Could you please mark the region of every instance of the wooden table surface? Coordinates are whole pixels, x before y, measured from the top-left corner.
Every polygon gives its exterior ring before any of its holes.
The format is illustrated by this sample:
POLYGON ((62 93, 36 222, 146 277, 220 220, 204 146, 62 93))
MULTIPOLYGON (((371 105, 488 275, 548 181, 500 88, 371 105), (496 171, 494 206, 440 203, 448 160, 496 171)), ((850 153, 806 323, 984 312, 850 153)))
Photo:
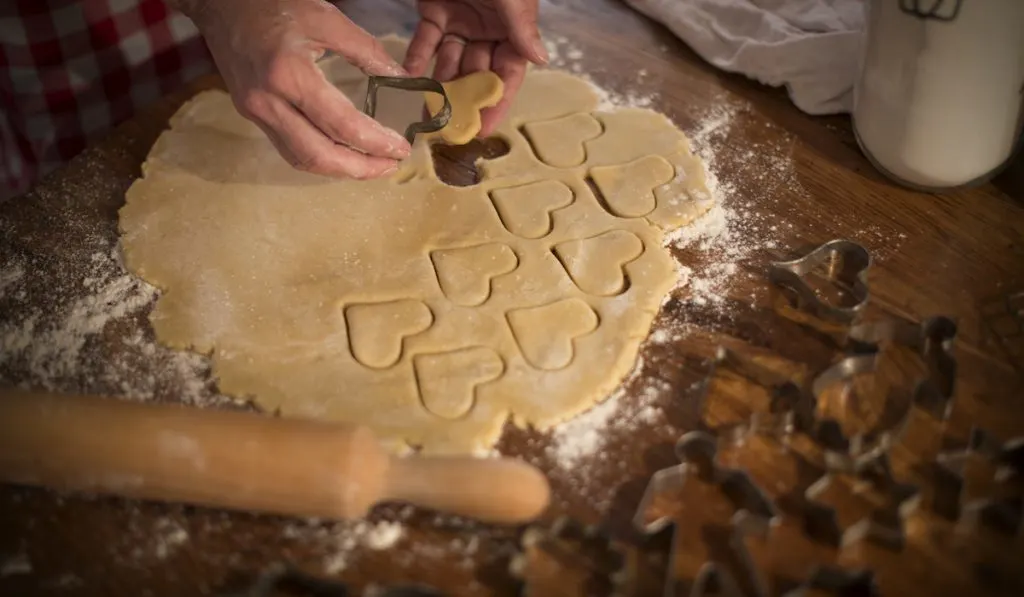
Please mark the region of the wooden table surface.
MULTIPOLYGON (((728 105, 730 124, 714 141, 714 169, 721 185, 730 187, 738 218, 762 221, 778 230, 772 241, 743 256, 740 277, 715 310, 699 304, 684 287, 665 305, 655 325, 674 330, 670 340, 644 345, 640 373, 627 383, 621 401, 636 401, 654 379, 662 388, 651 404, 665 414, 656 424, 635 423, 627 433, 610 433, 598 463, 576 472, 559 469, 551 457, 547 435, 510 427, 499 446, 505 454, 524 457, 548 471, 556 493, 551 516, 567 514, 587 523, 600 523, 626 544, 635 540, 629 523, 651 474, 674 463, 671 443, 683 432, 744 408, 729 383, 703 416, 695 410, 693 386, 707 370, 704 360, 719 343, 755 351, 820 370, 839 357, 839 346, 825 334, 812 333, 777 312, 763 276, 768 260, 792 256, 797 248, 843 236, 864 244, 876 258, 869 275, 871 298, 865 318, 892 316, 915 320, 942 314, 957 320, 959 377, 954 412, 945 424, 915 410, 905 440, 892 451, 893 468, 901 480, 919 485, 925 500, 906 521, 907 540, 901 549, 888 549, 865 540, 838 549, 815 543, 794 527, 790 512, 768 543, 749 547, 760 565, 768 557, 872 569, 886 595, 1024 594, 1024 541, 964 523, 954 525, 931 510, 934 455, 943 442, 963 440, 975 424, 1006 438, 1024 434, 1024 350, 1020 328, 993 325, 992 310, 1024 286, 1024 171, 1020 161, 991 185, 939 195, 901 190, 878 175, 859 152, 847 117, 809 117, 796 110, 782 93, 712 69, 661 28, 614 1, 562 0, 543 2, 543 29, 582 50, 581 67, 605 88, 657 93, 653 107, 667 114, 700 145, 708 142, 708 115, 728 105), (787 171, 765 178, 775 160, 787 171)), ((283 560, 317 575, 331 571, 354 587, 409 582, 425 583, 454 594, 514 594, 519 589, 507 570, 521 529, 503 529, 396 507, 381 507, 371 520, 400 520, 405 534, 392 550, 344 549, 351 526, 53 493, 24 488, 0 488, 0 595, 205 595, 238 588, 267 565, 283 560)), ((79 292, 95 247, 116 242, 116 213, 150 146, 177 106, 209 80, 166 99, 127 123, 26 196, 0 204, 0 255, 17 255, 29 264, 28 296, 34 306, 56 304, 79 292)), ((81 354, 99 371, 105 359, 127 358, 126 337, 150 332, 144 310, 109 325, 81 354)), ((344 10, 375 33, 408 31, 415 16, 402 1, 345 2, 344 10)), ((720 524, 721 504, 689 502, 680 507, 694 557, 717 553, 705 528, 720 524)), ((786 458, 757 442, 749 443, 740 458, 755 479, 772 478, 786 458)), ((853 484, 839 483, 834 499, 845 526, 870 515, 872 508, 853 484)), ((471 177, 472 150, 440 152, 437 167, 453 180, 471 177)), ((59 385, 64 392, 124 393, 101 376, 69 375, 59 385)), ((34 383, 27 365, 0 365, 0 382, 34 383)), ((800 486, 785 487, 782 476, 762 488, 779 501, 800 486)), ((692 247, 675 251, 683 262, 699 268, 701 253, 692 247)), ((0 296, 0 322, 17 320, 16 306, 0 296)), ((172 385, 155 390, 156 399, 173 400, 179 389, 172 385)), ((147 373, 146 357, 132 354, 134 370, 147 373)))

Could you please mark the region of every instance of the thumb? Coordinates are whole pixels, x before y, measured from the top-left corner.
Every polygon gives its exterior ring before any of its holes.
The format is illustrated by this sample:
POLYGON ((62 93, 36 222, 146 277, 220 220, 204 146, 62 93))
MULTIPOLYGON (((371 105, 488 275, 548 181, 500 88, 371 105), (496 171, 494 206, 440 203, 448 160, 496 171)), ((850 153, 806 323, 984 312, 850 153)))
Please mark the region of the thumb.
POLYGON ((538 0, 495 0, 496 7, 502 19, 509 31, 509 38, 516 50, 524 57, 535 64, 548 64, 549 56, 540 35, 537 22, 538 12, 538 0))
POLYGON ((379 40, 357 25, 334 7, 330 6, 332 12, 328 12, 311 23, 317 41, 325 47, 341 55, 351 64, 359 68, 365 73, 372 75, 395 76, 407 76, 407 72, 398 63, 386 50, 379 40))

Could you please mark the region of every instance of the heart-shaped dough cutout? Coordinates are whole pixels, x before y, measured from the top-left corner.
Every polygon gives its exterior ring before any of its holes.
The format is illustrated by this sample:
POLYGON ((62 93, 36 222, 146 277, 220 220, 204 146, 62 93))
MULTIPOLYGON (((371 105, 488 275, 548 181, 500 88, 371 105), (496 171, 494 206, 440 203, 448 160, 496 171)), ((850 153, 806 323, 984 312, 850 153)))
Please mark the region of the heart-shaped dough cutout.
POLYGON ((599 296, 615 296, 628 290, 628 277, 624 266, 635 260, 643 253, 644 247, 642 242, 634 233, 624 230, 613 230, 593 237, 568 241, 554 246, 553 251, 576 285, 586 293, 599 296))
POLYGON ((571 204, 574 199, 574 193, 565 183, 554 180, 544 180, 515 187, 495 189, 490 192, 490 197, 503 224, 508 231, 518 236, 529 239, 539 239, 549 234, 553 228, 551 213, 571 204))
POLYGON ((599 192, 607 210, 617 216, 627 218, 638 218, 650 214, 657 206, 654 189, 673 180, 675 172, 671 164, 661 157, 652 155, 639 158, 626 164, 595 167, 590 170, 590 178, 599 192))
POLYGON ((574 357, 573 340, 595 330, 600 321, 593 309, 582 300, 573 298, 535 307, 513 310, 508 313, 507 317, 514 336, 526 361, 538 369, 551 370, 561 369, 569 365, 574 357))
POLYGON ((413 359, 415 373, 422 403, 427 410, 440 417, 452 420, 462 418, 471 411, 475 401, 476 388, 480 385, 497 379, 504 372, 504 365, 500 357, 494 350, 484 347, 472 347, 448 352, 416 355, 413 359))
POLYGON ((544 163, 557 168, 571 168, 584 164, 587 156, 585 143, 600 136, 603 131, 601 123, 589 114, 578 113, 553 120, 527 123, 523 127, 523 131, 538 158, 544 163))
POLYGON ((431 251, 431 258, 439 284, 446 297, 454 303, 463 306, 477 306, 483 304, 491 294, 491 281, 494 277, 514 271, 518 264, 518 259, 510 247, 502 243, 489 243, 481 245, 460 248, 431 251))
POLYGON ((388 302, 353 304, 345 308, 345 317, 348 328, 349 341, 353 356, 358 362, 367 367, 381 369, 395 365, 401 357, 403 340, 407 337, 424 331, 432 325, 433 317, 428 307, 421 301, 403 299, 388 302))

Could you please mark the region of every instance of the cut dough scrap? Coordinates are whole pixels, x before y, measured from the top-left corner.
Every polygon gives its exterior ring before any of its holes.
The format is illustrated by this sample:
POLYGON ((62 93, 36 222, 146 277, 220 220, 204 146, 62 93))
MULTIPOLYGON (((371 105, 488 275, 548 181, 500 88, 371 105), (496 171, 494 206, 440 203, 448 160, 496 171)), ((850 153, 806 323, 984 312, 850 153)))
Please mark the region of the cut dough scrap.
POLYGON ((553 224, 551 213, 572 203, 574 196, 572 191, 566 184, 553 180, 546 180, 519 186, 492 190, 490 196, 504 225, 511 233, 524 238, 533 239, 542 238, 551 232, 553 224))
POLYGON ((491 243, 470 247, 438 250, 431 253, 440 286, 445 295, 455 304, 463 306, 477 306, 486 301, 490 294, 491 278, 513 271, 518 261, 513 251, 508 245, 500 243, 491 243))
MULTIPOLYGON (((504 85, 499 76, 492 71, 479 71, 442 84, 448 96, 452 109, 451 117, 447 125, 435 134, 451 145, 463 145, 473 140, 481 130, 481 109, 495 106, 501 99, 504 92, 504 85)), ((443 98, 437 93, 423 93, 430 114, 436 114, 443 108, 443 98)))
POLYGON ((532 365, 540 369, 552 370, 561 369, 568 366, 575 359, 573 344, 575 338, 593 331, 598 326, 598 318, 591 308, 584 302, 578 299, 567 299, 552 304, 510 311, 508 317, 511 328, 526 359, 532 365))
POLYGON ((612 296, 623 292, 627 289, 626 265, 639 257, 644 249, 643 244, 635 234, 625 230, 613 230, 591 238, 568 241, 555 246, 553 250, 575 283, 586 293, 601 296, 612 296))
POLYGON ((353 356, 363 365, 374 368, 387 368, 397 363, 401 355, 403 341, 406 337, 426 330, 432 322, 432 316, 429 309, 424 303, 413 300, 397 300, 391 302, 375 304, 356 304, 346 307, 346 317, 353 356))
POLYGON ((472 347, 444 353, 416 355, 412 360, 421 397, 425 408, 437 416, 447 419, 458 419, 469 413, 473 406, 477 387, 482 384, 497 379, 505 369, 501 360, 494 350, 484 347, 472 347))
POLYGON ((551 166, 559 168, 569 168, 581 165, 586 161, 586 153, 585 142, 597 138, 603 131, 601 123, 589 114, 579 113, 549 121, 526 123, 523 128, 532 147, 541 161, 551 166))
MULTIPOLYGON (((119 215, 124 255, 129 269, 163 290, 151 318, 160 342, 210 353, 220 391, 253 400, 263 411, 371 426, 388 447, 419 446, 427 453, 465 453, 492 448, 507 420, 544 429, 584 411, 609 394, 629 372, 661 302, 677 280, 676 264, 663 246, 665 229, 683 226, 709 208, 702 164, 690 151, 686 137, 664 117, 642 109, 595 113, 599 101, 588 82, 562 72, 531 70, 496 134, 510 143, 508 155, 481 163, 482 182, 473 187, 449 187, 433 171, 428 138, 419 136, 397 175, 387 180, 341 181, 296 171, 279 157, 271 144, 238 115, 225 92, 205 91, 183 106, 153 148, 119 215), (608 295, 588 293, 578 273, 568 272, 552 248, 618 231, 636 235, 644 250, 624 267, 628 282, 621 293, 608 295), (655 208, 643 217, 619 218, 604 208, 586 181, 592 168, 626 165, 648 156, 663 158, 673 169, 672 181, 653 190, 655 208), (586 162, 569 169, 542 163, 519 131, 530 122, 551 121, 574 114, 590 114, 603 123, 604 133, 586 143, 586 162), (443 290, 431 255, 438 252, 485 246, 506 246, 518 262, 513 270, 489 278, 489 294, 478 304, 483 278, 497 270, 465 269, 468 278, 448 281, 464 291, 456 301, 443 290), (489 379, 493 361, 483 351, 494 351, 502 371, 489 379), (524 310, 543 308, 531 318, 524 310)), ((421 117, 422 96, 413 92, 411 101, 380 105, 379 118, 408 123, 421 117)), ((617 266, 624 256, 620 246, 579 248, 579 252, 617 266)), ((612 289, 624 268, 597 271, 594 288, 612 289)), ((363 99, 353 82, 325 61, 324 68, 348 82, 341 85, 358 105, 363 99)))

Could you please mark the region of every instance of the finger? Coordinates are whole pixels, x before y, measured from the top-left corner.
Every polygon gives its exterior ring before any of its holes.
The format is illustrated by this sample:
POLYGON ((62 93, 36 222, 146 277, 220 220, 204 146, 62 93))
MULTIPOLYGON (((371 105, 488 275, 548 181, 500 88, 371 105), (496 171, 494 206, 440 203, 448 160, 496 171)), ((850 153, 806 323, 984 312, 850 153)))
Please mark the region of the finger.
POLYGON ((424 75, 431 59, 437 51, 443 35, 442 29, 431 21, 421 20, 418 24, 416 30, 408 48, 406 57, 403 65, 410 75, 416 77, 424 75))
POLYGON ((336 143, 342 143, 367 154, 399 160, 408 157, 411 148, 407 140, 396 131, 385 126, 355 108, 351 101, 335 88, 325 85, 319 95, 315 92, 304 94, 293 103, 312 123, 336 143))
POLYGON ((332 141, 345 144, 364 153, 394 159, 403 159, 408 156, 411 148, 402 136, 359 111, 341 91, 328 83, 322 72, 315 64, 298 55, 285 55, 272 62, 268 69, 266 81, 267 91, 291 103, 313 124, 332 141))
POLYGON ((326 5, 325 9, 310 19, 310 35, 317 42, 342 56, 349 62, 367 74, 386 76, 406 76, 406 72, 385 49, 378 40, 353 22, 332 5, 326 5))
POLYGON ((537 0, 495 0, 499 13, 509 32, 509 36, 518 53, 531 62, 539 65, 548 63, 549 57, 540 35, 537 22, 538 8, 537 0))
POLYGON ((454 35, 450 35, 442 38, 440 46, 438 50, 434 72, 434 78, 442 82, 448 81, 456 77, 459 71, 462 55, 465 50, 466 46, 465 40, 454 35))
POLYGON ((526 61, 510 43, 502 42, 496 46, 492 60, 492 67, 494 71, 502 80, 504 84, 503 97, 496 106, 481 111, 481 126, 480 137, 490 136, 505 117, 525 78, 527 67, 526 61))
POLYGON ((492 55, 495 49, 495 44, 491 42, 473 41, 468 44, 462 56, 461 61, 460 74, 465 75, 475 72, 488 71, 491 67, 492 55))
POLYGON ((322 175, 360 179, 376 178, 394 171, 397 167, 397 161, 379 157, 369 156, 344 146, 333 143, 294 108, 278 98, 271 98, 266 104, 267 108, 257 115, 258 122, 284 159, 297 169, 322 175))

